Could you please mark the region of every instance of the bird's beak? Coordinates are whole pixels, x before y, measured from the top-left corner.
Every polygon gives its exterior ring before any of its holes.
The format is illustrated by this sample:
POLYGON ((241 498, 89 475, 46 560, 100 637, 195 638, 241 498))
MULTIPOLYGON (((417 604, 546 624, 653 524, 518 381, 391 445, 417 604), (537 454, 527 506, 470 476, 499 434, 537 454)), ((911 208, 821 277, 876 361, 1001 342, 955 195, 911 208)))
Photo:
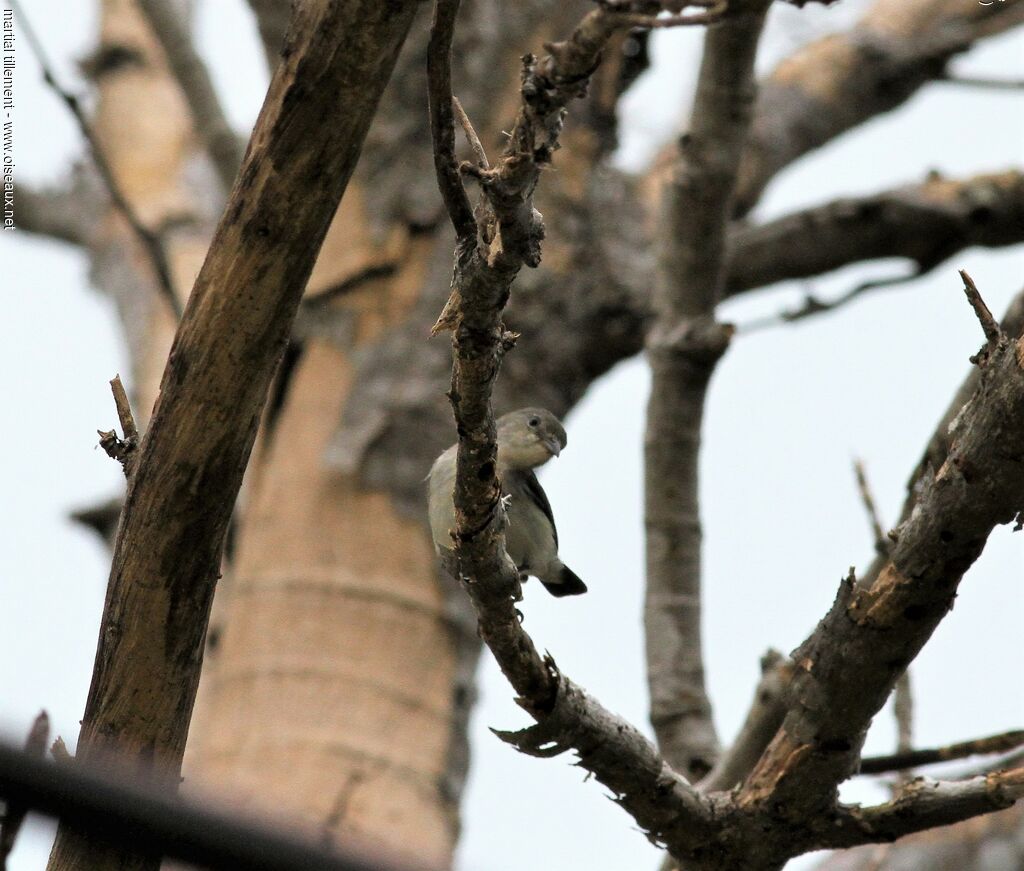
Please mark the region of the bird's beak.
POLYGON ((556 437, 549 437, 542 442, 547 448, 551 454, 557 457, 560 455, 561 445, 556 437))

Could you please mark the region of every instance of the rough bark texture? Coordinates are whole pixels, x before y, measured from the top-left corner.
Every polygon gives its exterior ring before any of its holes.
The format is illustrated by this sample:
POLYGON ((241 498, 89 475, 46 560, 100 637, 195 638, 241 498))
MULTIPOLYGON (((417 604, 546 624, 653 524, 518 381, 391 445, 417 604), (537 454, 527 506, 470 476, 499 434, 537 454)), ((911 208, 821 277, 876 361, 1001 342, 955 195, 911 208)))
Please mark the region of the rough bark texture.
MULTIPOLYGON (((160 395, 139 451, 117 537, 95 666, 76 758, 87 764, 117 757, 119 764, 170 789, 176 788, 200 669, 209 610, 219 570, 224 537, 272 377, 319 247, 357 158, 380 95, 416 9, 412 2, 324 7, 298 12, 286 53, 265 101, 240 178, 191 295, 164 373, 160 395)), ((62 826, 51 856, 49 868, 157 868, 159 860, 98 845, 62 826)))
POLYGON ((1019 434, 1024 426, 1024 344, 1004 338, 983 351, 983 372, 978 390, 959 418, 948 458, 928 482, 910 519, 901 525, 888 563, 871 587, 856 589, 851 579, 843 583, 833 608, 795 654, 794 703, 782 727, 742 789, 742 804, 753 809, 770 801, 779 820, 795 822, 810 811, 827 809, 834 800, 836 785, 852 772, 872 716, 880 709, 898 677, 951 607, 962 575, 980 553, 993 526, 1012 521, 1020 509, 1024 480, 1019 434))

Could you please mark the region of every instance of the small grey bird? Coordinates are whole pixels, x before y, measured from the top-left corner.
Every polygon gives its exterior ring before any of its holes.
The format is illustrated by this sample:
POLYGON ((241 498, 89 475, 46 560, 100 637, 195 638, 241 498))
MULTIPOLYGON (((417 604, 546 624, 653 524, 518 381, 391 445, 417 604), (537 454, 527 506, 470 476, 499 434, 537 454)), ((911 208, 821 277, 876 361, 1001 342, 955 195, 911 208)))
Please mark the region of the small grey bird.
MULTIPOLYGON (((552 413, 542 408, 524 408, 504 415, 497 420, 497 473, 501 482, 503 496, 508 498, 507 510, 506 549, 521 574, 536 576, 549 592, 557 597, 587 593, 585 583, 559 559, 557 533, 550 503, 533 470, 559 454, 568 442, 564 427, 552 413)), ((431 469, 428 486, 428 510, 433 540, 438 553, 452 547, 451 532, 455 526, 453 495, 456 473, 457 445, 453 445, 438 457, 431 469)))

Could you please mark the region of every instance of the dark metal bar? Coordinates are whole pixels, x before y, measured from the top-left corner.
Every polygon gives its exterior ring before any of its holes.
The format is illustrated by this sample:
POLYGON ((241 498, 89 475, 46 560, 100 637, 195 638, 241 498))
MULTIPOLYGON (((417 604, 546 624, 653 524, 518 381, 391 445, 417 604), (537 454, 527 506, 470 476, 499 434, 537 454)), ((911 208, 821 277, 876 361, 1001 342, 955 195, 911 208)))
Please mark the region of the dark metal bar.
POLYGON ((150 790, 100 775, 77 765, 48 763, 32 757, 19 750, 0 744, 0 797, 74 826, 104 841, 129 845, 142 853, 156 854, 212 869, 259 871, 426 871, 425 866, 400 865, 346 850, 327 850, 297 836, 150 790))

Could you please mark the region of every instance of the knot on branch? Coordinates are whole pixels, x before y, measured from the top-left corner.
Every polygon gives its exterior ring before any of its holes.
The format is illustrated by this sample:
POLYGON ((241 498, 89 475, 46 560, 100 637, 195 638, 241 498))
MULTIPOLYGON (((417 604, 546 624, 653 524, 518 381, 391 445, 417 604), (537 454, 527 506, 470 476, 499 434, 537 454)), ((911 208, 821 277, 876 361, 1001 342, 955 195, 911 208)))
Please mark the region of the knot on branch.
POLYGON ((697 367, 711 369, 725 353, 735 332, 735 325, 717 322, 711 316, 702 316, 694 319, 680 321, 669 327, 657 325, 650 332, 647 343, 648 351, 652 353, 663 353, 684 359, 697 367))

